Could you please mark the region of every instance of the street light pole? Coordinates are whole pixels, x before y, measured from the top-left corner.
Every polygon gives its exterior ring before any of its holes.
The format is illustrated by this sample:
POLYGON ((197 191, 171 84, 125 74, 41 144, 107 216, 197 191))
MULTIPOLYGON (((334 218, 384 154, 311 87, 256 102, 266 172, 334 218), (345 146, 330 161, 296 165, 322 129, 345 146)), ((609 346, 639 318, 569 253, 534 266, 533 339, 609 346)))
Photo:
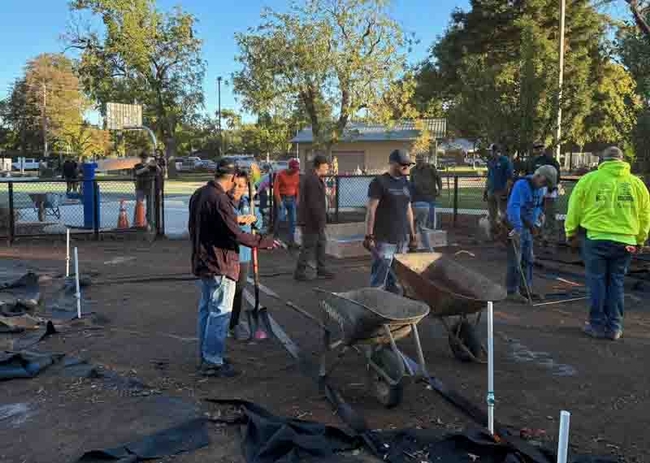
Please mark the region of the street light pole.
POLYGON ((222 131, 221 112, 221 85, 222 77, 218 75, 217 79, 218 95, 218 126, 220 145, 220 152, 221 156, 225 155, 224 150, 223 135, 222 131))
POLYGON ((47 124, 47 87, 45 83, 42 83, 42 95, 43 99, 42 118, 43 143, 43 157, 48 159, 49 155, 48 138, 47 133, 48 129, 47 124))
POLYGON ((561 152, 561 135, 562 113, 563 74, 564 67, 565 39, 565 24, 566 4, 566 0, 560 0, 560 30, 559 53, 559 67, 558 90, 558 101, 557 122, 555 138, 556 158, 559 160, 561 152))

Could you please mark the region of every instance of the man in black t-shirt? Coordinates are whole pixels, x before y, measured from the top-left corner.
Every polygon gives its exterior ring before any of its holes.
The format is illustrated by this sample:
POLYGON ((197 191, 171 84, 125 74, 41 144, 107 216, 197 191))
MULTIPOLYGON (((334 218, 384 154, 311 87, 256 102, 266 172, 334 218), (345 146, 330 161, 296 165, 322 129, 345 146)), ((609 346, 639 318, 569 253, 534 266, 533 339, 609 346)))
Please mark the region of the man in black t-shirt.
POLYGON ((403 253, 410 249, 417 249, 417 244, 411 200, 411 195, 407 178, 410 169, 413 164, 407 152, 400 150, 395 150, 390 154, 389 161, 390 166, 388 172, 375 178, 369 186, 366 225, 366 235, 363 246, 372 252, 371 287, 378 287, 384 286, 386 290, 399 294, 401 290, 389 269, 394 254, 403 253))
POLYGON ((70 158, 67 158, 63 164, 62 171, 63 169, 63 176, 66 182, 66 193, 74 192, 76 193, 78 189, 78 166, 77 162, 70 158))
MULTIPOLYGON (((557 214, 558 188, 556 187, 547 191, 544 200, 544 215, 545 219, 542 231, 542 240, 545 247, 551 244, 555 245, 559 240, 559 235, 556 218, 557 214)), ((536 142, 533 148, 534 157, 531 163, 530 173, 534 173, 539 168, 546 165, 549 165, 555 168, 557 173, 557 181, 556 185, 559 185, 561 178, 560 165, 553 155, 551 148, 545 149, 544 143, 536 142)))

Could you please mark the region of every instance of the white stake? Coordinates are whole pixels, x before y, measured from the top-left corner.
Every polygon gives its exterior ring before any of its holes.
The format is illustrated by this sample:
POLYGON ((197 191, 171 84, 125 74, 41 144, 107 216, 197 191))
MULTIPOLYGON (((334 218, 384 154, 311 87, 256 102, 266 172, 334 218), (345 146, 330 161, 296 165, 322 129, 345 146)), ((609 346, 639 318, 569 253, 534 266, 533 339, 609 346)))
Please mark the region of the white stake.
POLYGON ((69 229, 66 229, 66 278, 70 276, 69 274, 70 266, 70 233, 69 229))
POLYGON ((495 403, 494 386, 494 363, 493 352, 494 348, 493 343, 493 302, 487 302, 487 320, 488 362, 488 389, 487 394, 488 416, 488 428, 491 434, 494 434, 494 407, 495 403))
POLYGON ((567 463, 568 446, 569 438, 570 416, 569 411, 561 411, 561 416, 559 432, 558 445, 558 452, 557 463, 567 463))
POLYGON ((80 320, 82 315, 81 310, 81 301, 80 284, 78 254, 78 250, 76 246, 74 249, 74 255, 75 277, 76 292, 75 294, 77 306, 77 311, 78 317, 80 320))

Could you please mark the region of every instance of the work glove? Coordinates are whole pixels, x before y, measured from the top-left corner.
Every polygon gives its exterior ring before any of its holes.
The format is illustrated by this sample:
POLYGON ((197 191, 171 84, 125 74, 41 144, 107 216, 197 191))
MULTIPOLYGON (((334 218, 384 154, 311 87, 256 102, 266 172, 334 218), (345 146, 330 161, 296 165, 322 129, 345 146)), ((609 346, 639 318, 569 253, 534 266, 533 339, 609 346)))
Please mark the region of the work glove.
POLYGON ((366 235, 363 242, 363 247, 367 250, 371 252, 375 249, 376 245, 374 235, 366 235))
POLYGON ((411 234, 409 238, 408 248, 409 252, 413 252, 417 251, 419 247, 417 237, 417 235, 411 234))

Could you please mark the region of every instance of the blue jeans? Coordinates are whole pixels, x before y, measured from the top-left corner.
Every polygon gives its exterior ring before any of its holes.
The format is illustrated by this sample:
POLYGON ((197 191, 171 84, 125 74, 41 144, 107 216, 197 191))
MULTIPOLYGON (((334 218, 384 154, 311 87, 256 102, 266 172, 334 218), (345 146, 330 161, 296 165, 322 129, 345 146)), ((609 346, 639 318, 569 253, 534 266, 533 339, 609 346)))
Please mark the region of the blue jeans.
POLYGON ((376 247, 372 254, 372 261, 370 287, 384 287, 387 291, 401 295, 401 289, 398 285, 394 274, 390 267, 392 263, 393 256, 398 253, 406 253, 408 244, 406 242, 398 244, 392 244, 384 242, 376 242, 376 247))
MULTIPOLYGON (((428 233, 429 229, 429 221, 431 209, 431 203, 418 201, 412 204, 415 221, 417 230, 420 235, 423 247, 430 252, 434 251, 430 244, 428 233)), ((435 212, 435 204, 433 208, 435 212)))
POLYGON ((293 243, 295 239, 296 221, 296 198, 293 196, 282 196, 282 201, 284 206, 286 210, 289 230, 289 242, 293 243))
POLYGON ((435 214, 436 208, 436 202, 434 201, 430 201, 429 204, 429 212, 427 224, 427 227, 431 229, 436 229, 436 218, 435 214))
POLYGON ((624 305, 624 278, 631 260, 631 254, 625 250, 625 244, 604 240, 592 240, 585 238, 583 246, 583 257, 586 273, 586 282, 589 290, 590 312, 590 323, 594 328, 615 331, 623 330, 624 305))
MULTIPOLYGON (((524 229, 520 235, 519 246, 519 256, 522 270, 529 288, 532 290, 534 254, 533 251, 533 238, 531 233, 528 229, 524 229)), ((519 263, 513 247, 513 241, 509 240, 507 246, 507 265, 506 286, 508 294, 518 293, 521 290, 519 288, 525 285, 519 270, 519 263)))
POLYGON ((223 276, 216 276, 211 278, 203 278, 198 282, 201 292, 198 314, 198 337, 200 358, 203 362, 217 366, 223 365, 223 359, 225 348, 225 343, 231 315, 236 286, 235 282, 223 276))

